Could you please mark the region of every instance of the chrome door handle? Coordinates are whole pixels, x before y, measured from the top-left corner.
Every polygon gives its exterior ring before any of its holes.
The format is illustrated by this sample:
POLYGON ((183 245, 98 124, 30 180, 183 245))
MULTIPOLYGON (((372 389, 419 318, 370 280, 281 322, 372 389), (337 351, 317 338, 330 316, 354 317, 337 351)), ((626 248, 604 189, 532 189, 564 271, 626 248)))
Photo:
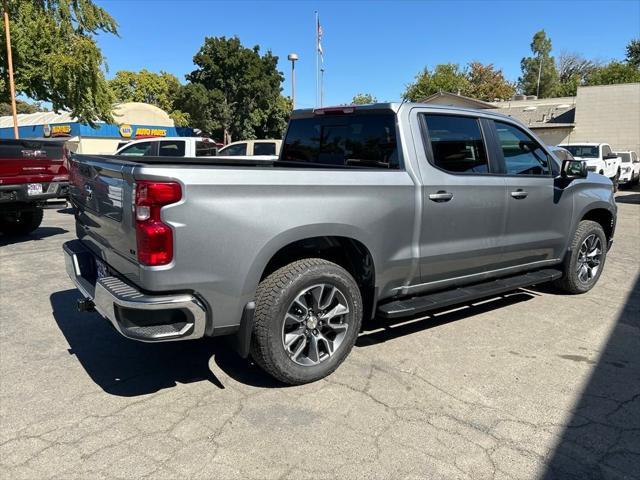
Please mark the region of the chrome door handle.
POLYGON ((523 199, 527 197, 528 196, 528 192, 521 190, 523 189, 519 189, 517 190, 510 193, 510 194, 513 198, 518 199, 523 199))
POLYGON ((428 195, 429 199, 435 202, 446 202, 452 199, 453 198, 453 194, 445 191, 439 191, 435 193, 433 193, 428 195))

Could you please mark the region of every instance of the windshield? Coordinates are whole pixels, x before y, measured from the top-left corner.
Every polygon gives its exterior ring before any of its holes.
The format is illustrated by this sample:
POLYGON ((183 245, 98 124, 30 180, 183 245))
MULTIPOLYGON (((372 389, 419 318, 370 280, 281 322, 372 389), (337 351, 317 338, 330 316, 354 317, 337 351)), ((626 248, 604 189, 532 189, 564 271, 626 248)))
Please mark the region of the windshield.
POLYGON ((622 162, 627 163, 631 161, 631 157, 630 153, 616 153, 617 156, 620 157, 622 162))
POLYGON ((569 151, 574 157, 591 158, 599 158, 598 146, 574 145, 569 145, 561 147, 569 151))
POLYGON ((282 149, 281 161, 299 162, 332 167, 361 167, 398 169, 399 165, 396 136, 395 113, 383 113, 330 115, 332 114, 318 115, 311 118, 293 119, 290 123, 282 149))

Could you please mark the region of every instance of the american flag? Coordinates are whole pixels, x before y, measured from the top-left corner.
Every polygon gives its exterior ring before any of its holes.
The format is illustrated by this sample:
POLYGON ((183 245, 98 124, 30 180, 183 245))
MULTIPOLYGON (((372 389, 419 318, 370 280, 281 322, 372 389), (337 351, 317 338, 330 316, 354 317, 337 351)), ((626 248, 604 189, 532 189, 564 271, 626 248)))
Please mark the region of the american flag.
POLYGON ((323 51, 321 43, 322 38, 323 34, 323 30, 318 17, 317 24, 317 48, 320 55, 322 62, 323 60, 323 51))

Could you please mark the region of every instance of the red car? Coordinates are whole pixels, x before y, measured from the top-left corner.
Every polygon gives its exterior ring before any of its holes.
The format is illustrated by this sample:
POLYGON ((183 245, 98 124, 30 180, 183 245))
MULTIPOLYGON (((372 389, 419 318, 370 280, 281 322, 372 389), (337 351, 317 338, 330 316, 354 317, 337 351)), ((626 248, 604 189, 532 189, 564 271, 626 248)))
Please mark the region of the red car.
POLYGON ((20 235, 27 234, 38 228, 42 221, 44 204, 47 199, 67 197, 69 180, 66 148, 63 143, 50 141, 24 139, 26 140, 0 140, 0 233, 11 235, 20 235))

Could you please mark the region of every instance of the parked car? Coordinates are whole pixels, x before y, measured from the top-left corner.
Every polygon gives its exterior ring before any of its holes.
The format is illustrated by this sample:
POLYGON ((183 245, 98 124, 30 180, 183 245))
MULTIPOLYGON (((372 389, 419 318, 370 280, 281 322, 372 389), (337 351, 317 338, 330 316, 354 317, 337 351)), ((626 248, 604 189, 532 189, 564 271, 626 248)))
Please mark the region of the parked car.
POLYGON ((616 152, 616 155, 621 158, 621 170, 619 182, 623 184, 637 185, 640 181, 640 159, 635 151, 622 151, 620 152, 616 152))
POLYGON ((63 143, 51 141, 33 140, 0 140, 0 232, 9 235, 28 234, 39 227, 43 218, 43 207, 47 199, 64 198, 68 192, 69 179, 65 147, 63 143))
POLYGON ((205 137, 158 137, 130 141, 121 146, 116 150, 115 154, 125 156, 154 156, 185 157, 204 157, 215 156, 217 153, 217 146, 215 141, 205 137))
POLYGON ((223 156, 278 156, 281 146, 282 140, 272 140, 251 140, 239 141, 231 143, 219 150, 218 155, 223 156))
POLYGON ((601 174, 611 179, 615 186, 617 186, 621 171, 621 159, 614 153, 609 145, 605 143, 568 143, 557 146, 564 148, 570 152, 576 160, 585 160, 588 170, 601 174))
POLYGON ((381 321, 418 315, 439 308, 492 296, 521 287, 553 281, 560 290, 575 294, 588 291, 597 283, 614 236, 616 213, 612 184, 606 177, 586 172, 585 163, 565 160, 559 169, 548 150, 534 134, 518 121, 492 112, 406 103, 294 111, 278 161, 268 165, 257 161, 239 164, 220 156, 204 162, 159 162, 154 158, 73 156, 71 164, 74 179, 71 191, 79 239, 63 244, 67 271, 83 296, 78 305, 81 310, 97 309, 124 337, 147 342, 176 341, 227 334, 242 357, 251 354, 257 363, 276 378, 291 385, 313 381, 332 373, 343 361, 354 344, 363 322, 377 315, 381 321), (108 195, 102 186, 109 185, 117 195, 108 195))

